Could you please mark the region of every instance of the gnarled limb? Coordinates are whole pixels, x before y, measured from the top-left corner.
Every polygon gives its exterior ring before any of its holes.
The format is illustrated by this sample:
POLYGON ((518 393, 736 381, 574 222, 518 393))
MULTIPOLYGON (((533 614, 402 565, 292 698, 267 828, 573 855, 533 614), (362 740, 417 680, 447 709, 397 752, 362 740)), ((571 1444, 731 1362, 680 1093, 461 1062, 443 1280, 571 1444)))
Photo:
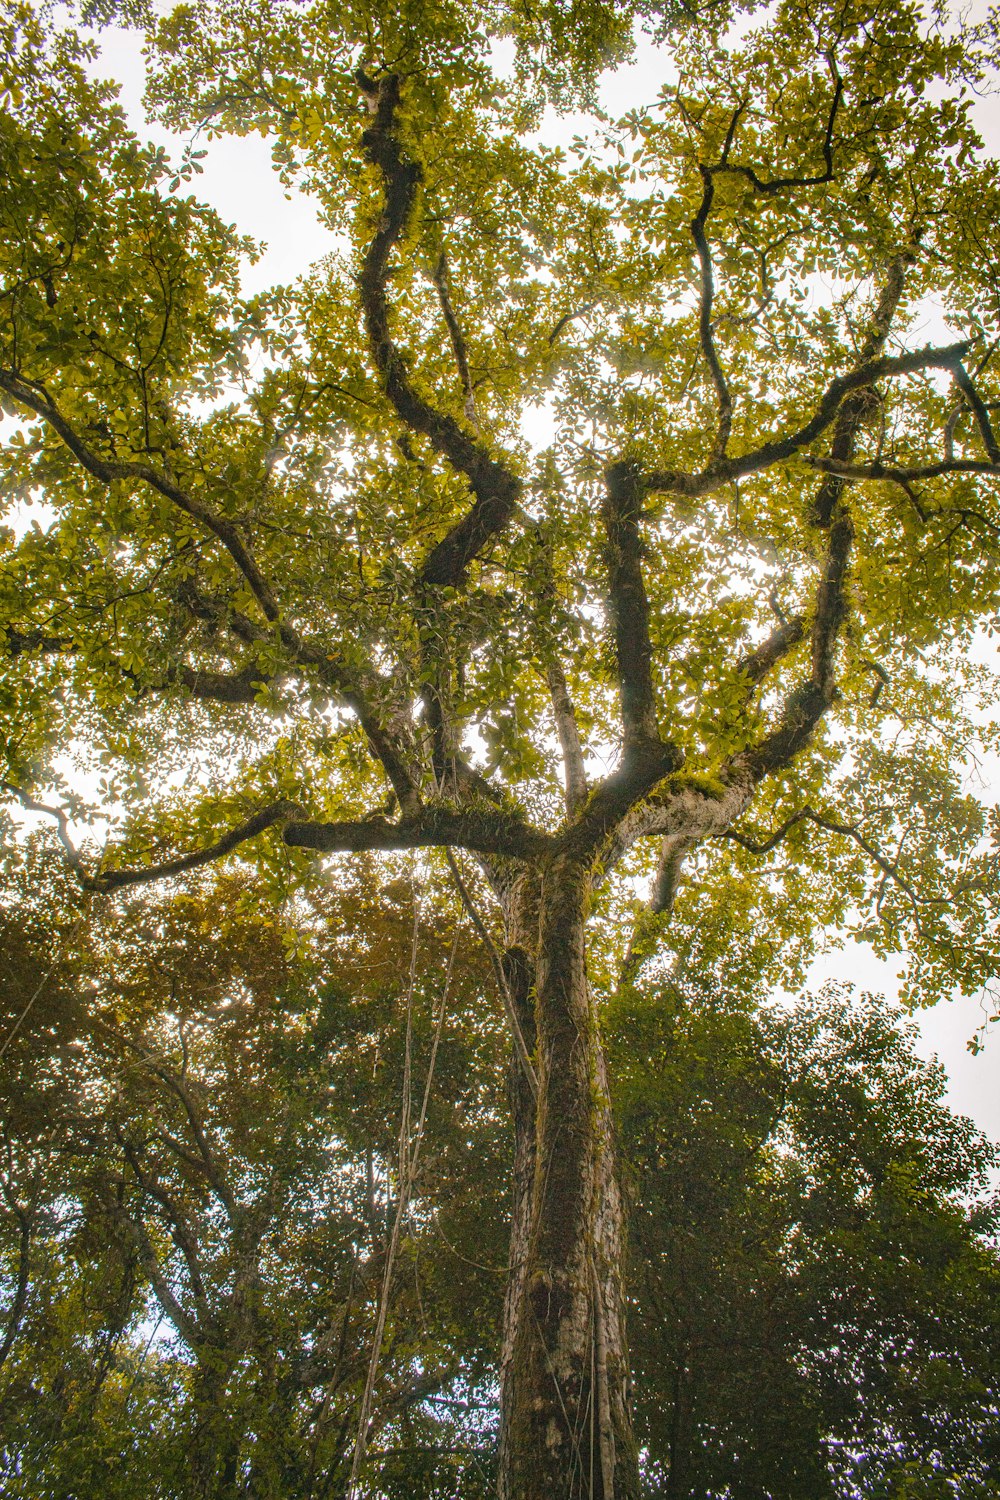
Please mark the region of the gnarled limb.
POLYGON ((387 395, 401 420, 425 437, 469 483, 475 498, 472 508, 430 551, 421 570, 422 581, 431 586, 460 586, 471 563, 508 524, 520 498, 522 483, 508 467, 494 459, 485 445, 448 413, 439 411, 423 398, 411 382, 405 358, 392 339, 386 290, 389 257, 410 224, 422 175, 420 165, 408 157, 400 140, 397 113, 400 100, 400 77, 389 72, 376 82, 359 72, 358 80, 369 102, 372 120, 362 139, 367 157, 380 170, 385 188, 384 211, 365 257, 360 278, 362 304, 370 347, 387 395))
POLYGON ((194 699, 233 704, 251 704, 257 702, 260 692, 274 682, 275 678, 269 677, 254 665, 248 665, 236 673, 223 673, 179 665, 168 674, 167 683, 174 682, 183 687, 194 699))
MULTIPOLYGON (((543 661, 563 762, 566 811, 571 819, 586 800, 588 789, 586 770, 576 714, 563 668, 553 642, 547 636, 543 626, 540 622, 536 629, 538 652, 543 661)), ((543 527, 522 511, 522 519, 534 528, 540 567, 539 602, 542 614, 548 616, 557 606, 557 593, 550 544, 543 527)))

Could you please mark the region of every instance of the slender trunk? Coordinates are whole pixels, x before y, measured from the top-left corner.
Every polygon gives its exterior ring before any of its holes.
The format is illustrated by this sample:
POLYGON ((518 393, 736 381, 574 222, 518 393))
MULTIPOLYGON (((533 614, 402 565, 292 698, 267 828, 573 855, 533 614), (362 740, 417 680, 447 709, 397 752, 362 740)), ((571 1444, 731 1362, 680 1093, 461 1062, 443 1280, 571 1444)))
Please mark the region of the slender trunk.
POLYGON ((535 1020, 539 1093, 536 1109, 528 1089, 515 1089, 515 1138, 518 1154, 511 1272, 501 1373, 503 1422, 500 1462, 501 1500, 634 1500, 638 1493, 638 1466, 628 1401, 628 1363, 624 1321, 622 1204, 616 1184, 611 1117, 603 1055, 585 963, 585 916, 589 893, 589 872, 585 864, 563 855, 544 872, 539 900, 535 966, 535 1020))

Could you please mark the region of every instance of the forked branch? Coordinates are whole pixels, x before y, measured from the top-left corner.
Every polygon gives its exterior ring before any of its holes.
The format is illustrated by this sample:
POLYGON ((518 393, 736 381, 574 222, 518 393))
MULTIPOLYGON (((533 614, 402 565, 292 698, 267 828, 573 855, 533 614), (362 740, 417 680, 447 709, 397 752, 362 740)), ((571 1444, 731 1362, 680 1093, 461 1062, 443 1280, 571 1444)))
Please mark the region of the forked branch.
POLYGON ((714 492, 726 484, 796 456, 813 442, 836 421, 845 398, 851 393, 871 386, 878 380, 934 368, 952 369, 971 347, 970 341, 965 340, 942 346, 928 346, 906 354, 874 358, 830 382, 809 420, 796 430, 772 439, 746 454, 719 460, 697 474, 674 471, 656 471, 643 475, 644 487, 651 492, 678 493, 692 498, 714 492))
MULTIPOLYGON (((789 695, 778 726, 742 758, 756 780, 784 768, 808 743, 836 693, 836 649, 841 627, 848 611, 847 577, 854 536, 852 516, 844 500, 845 480, 832 474, 822 481, 813 504, 813 521, 827 537, 826 553, 815 596, 810 639, 810 676, 789 695)), ((913 252, 907 249, 892 260, 861 351, 855 377, 886 363, 879 358, 903 293, 906 269, 913 259, 913 252)), ((870 383, 855 378, 845 390, 837 412, 831 449, 832 460, 839 463, 851 461, 868 405, 867 390, 870 383)))
POLYGON ((277 601, 236 525, 175 484, 169 477, 144 463, 106 459, 98 454, 71 425, 44 387, 10 371, 0 370, 0 390, 39 416, 58 436, 88 474, 107 485, 123 480, 145 483, 214 534, 228 552, 268 620, 274 623, 280 614, 277 601))

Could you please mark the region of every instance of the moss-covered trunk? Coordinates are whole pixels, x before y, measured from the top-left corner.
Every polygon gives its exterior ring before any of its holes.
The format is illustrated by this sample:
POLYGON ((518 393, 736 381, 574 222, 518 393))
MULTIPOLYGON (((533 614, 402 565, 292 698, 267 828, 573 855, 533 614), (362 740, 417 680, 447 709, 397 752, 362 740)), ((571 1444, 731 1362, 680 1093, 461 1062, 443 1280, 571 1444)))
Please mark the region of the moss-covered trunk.
POLYGON ((566 855, 554 860, 542 878, 534 935, 534 1024, 538 1081, 537 1104, 523 1076, 514 1081, 516 1171, 511 1266, 502 1368, 501 1500, 633 1500, 638 1493, 637 1458, 628 1402, 628 1365, 624 1323, 622 1210, 615 1174, 612 1126, 603 1055, 585 963, 585 919, 589 893, 589 868, 566 855))

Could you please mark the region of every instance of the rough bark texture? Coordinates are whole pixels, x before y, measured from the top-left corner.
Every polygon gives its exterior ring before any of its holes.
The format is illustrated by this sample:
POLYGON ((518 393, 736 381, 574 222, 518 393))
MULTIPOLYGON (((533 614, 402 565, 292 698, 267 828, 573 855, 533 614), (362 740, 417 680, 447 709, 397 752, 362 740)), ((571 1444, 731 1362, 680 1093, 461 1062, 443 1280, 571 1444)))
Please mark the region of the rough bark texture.
POLYGON ((506 1500, 629 1500, 638 1495, 638 1466, 628 1400, 628 1369, 622 1281, 622 1206, 616 1183, 611 1115, 603 1055, 585 963, 585 920, 590 878, 588 865, 564 853, 551 860, 541 880, 534 968, 535 1016, 539 1094, 536 1112, 527 1090, 515 1089, 517 1167, 512 1262, 502 1367, 501 1497, 506 1500))

